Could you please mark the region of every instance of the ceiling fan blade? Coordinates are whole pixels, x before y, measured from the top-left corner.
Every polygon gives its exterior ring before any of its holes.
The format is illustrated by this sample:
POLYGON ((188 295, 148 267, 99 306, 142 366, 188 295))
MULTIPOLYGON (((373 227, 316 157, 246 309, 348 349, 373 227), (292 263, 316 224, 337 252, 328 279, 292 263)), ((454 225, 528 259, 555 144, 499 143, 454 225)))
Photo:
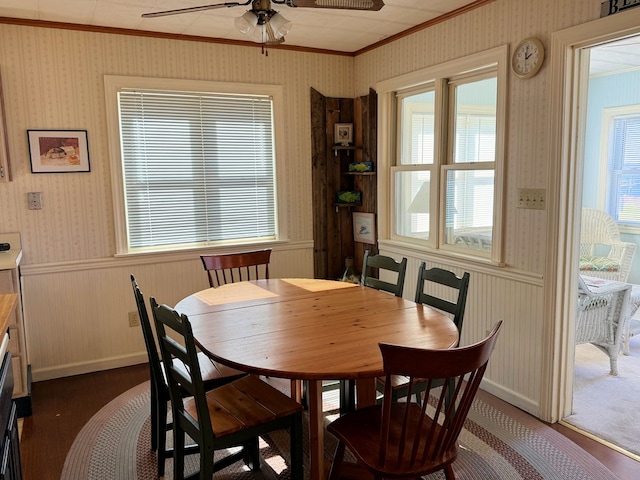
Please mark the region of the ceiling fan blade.
POLYGON ((186 13, 188 13, 206 10, 247 5, 252 2, 249 0, 243 3, 237 2, 229 2, 218 4, 207 5, 178 9, 156 12, 142 14, 142 18, 149 18, 165 16, 186 13))
POLYGON ((287 3, 292 6, 304 8, 322 8, 339 9, 360 10, 379 11, 384 5, 383 0, 291 0, 287 3))

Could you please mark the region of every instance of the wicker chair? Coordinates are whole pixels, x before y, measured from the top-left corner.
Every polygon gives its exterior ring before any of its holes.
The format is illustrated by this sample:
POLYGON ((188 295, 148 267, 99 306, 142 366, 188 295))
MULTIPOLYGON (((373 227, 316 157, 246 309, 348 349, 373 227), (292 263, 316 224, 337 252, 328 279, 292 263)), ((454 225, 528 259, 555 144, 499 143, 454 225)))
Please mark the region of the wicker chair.
POLYGON ((630 338, 636 335, 640 335, 640 316, 635 315, 640 308, 640 285, 633 285, 631 291, 629 302, 629 318, 623 333, 622 348, 622 353, 629 356, 629 342, 630 338))
POLYGON ((623 337, 627 328, 629 312, 629 299, 632 285, 626 283, 586 277, 578 276, 579 282, 578 316, 576 321, 575 344, 591 343, 605 353, 610 358, 610 375, 617 375, 617 359, 623 343, 623 337))
POLYGON ((616 223, 606 212, 585 207, 582 211, 582 218, 580 248, 580 274, 623 282, 627 281, 636 247, 634 243, 621 241, 619 231, 616 223))

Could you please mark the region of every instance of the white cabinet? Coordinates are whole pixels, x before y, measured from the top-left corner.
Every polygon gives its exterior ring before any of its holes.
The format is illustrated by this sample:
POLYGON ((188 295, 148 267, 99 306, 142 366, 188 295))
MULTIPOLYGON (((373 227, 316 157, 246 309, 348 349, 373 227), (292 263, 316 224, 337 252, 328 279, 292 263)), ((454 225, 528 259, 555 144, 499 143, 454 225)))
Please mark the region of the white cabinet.
POLYGON ((12 247, 7 251, 0 252, 0 293, 16 293, 18 297, 18 304, 9 322, 9 339, 8 350, 11 354, 11 358, 14 381, 13 398, 16 402, 19 417, 31 415, 31 402, 28 378, 28 360, 26 346, 19 267, 22 257, 21 241, 18 233, 0 234, 0 243, 9 243, 12 247))

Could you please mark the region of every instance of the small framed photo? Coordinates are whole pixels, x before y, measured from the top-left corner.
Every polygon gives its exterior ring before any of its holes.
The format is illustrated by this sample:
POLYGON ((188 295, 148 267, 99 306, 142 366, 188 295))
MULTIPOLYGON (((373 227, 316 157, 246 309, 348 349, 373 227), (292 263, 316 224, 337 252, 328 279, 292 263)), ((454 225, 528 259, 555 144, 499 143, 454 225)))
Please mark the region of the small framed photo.
POLYGON ((369 213, 353 212, 353 219, 354 241, 369 244, 375 244, 375 214, 369 213))
POLYGON ((53 173, 86 172, 90 171, 87 130, 27 130, 32 173, 53 173))
POLYGON ((347 146, 353 142, 353 124, 349 123, 336 123, 334 127, 335 130, 334 135, 334 142, 343 146, 347 146))

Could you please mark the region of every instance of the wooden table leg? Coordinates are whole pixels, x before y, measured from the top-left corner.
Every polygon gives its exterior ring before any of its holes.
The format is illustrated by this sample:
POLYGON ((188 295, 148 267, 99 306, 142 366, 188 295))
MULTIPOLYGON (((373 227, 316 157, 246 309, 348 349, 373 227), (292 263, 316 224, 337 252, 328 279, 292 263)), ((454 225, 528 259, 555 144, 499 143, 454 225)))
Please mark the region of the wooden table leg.
POLYGON ((309 419, 310 451, 310 476, 311 480, 323 480, 326 478, 324 461, 324 421, 322 407, 322 385, 321 381, 308 381, 308 388, 309 419))
POLYGON ((302 381, 300 380, 292 380, 294 379, 290 380, 290 386, 291 398, 298 403, 302 403, 302 381))

